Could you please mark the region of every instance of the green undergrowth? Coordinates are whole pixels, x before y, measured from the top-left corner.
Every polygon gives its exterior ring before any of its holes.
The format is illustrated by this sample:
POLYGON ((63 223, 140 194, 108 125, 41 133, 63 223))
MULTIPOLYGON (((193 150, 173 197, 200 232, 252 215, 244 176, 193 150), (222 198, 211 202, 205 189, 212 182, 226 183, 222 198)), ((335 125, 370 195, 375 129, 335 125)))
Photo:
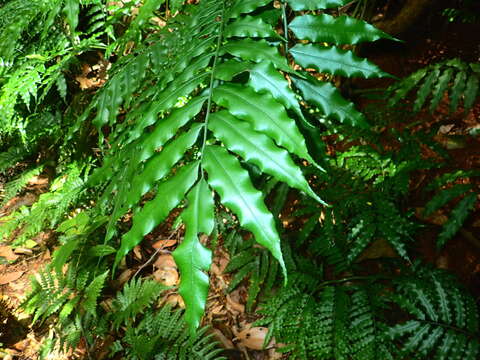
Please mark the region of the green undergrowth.
POLYGON ((22 305, 37 326, 51 329, 40 355, 45 359, 55 350, 82 348, 94 359, 105 339, 111 339, 109 359, 218 359, 224 355, 202 319, 209 291, 209 270, 215 248, 222 245, 231 259, 225 271, 232 276, 226 293, 244 284, 247 288, 246 310, 263 316, 257 323, 269 327, 269 334, 292 359, 476 359, 479 353, 478 305, 456 278, 422 263, 415 252, 415 234, 423 226, 408 203, 414 175, 440 169, 444 175, 435 178, 425 190, 424 217, 446 210, 449 216, 438 236, 438 248, 444 247, 465 224, 477 204, 476 172, 444 170, 452 159, 433 139, 434 131, 412 133, 389 125, 387 116, 415 90, 414 110, 422 110, 430 96, 429 109, 435 110, 449 87, 451 110, 472 108, 478 95, 478 65, 455 59, 432 65, 392 85, 382 96, 391 100, 366 116, 334 85, 339 78, 377 78, 390 76, 369 60, 356 55, 358 43, 397 40, 358 18, 364 3, 338 0, 272 2, 268 0, 202 0, 194 4, 172 1, 37 0, 32 3, 12 0, 0 4, 0 93, 0 174, 8 179, 1 192, 1 206, 21 198, 31 181, 41 174, 49 177, 48 189, 31 205, 3 209, 0 238, 15 247, 36 246, 36 235, 45 230, 55 231, 56 242, 51 263, 32 281, 32 289, 22 305), (183 239, 172 254, 180 272, 180 285, 170 290, 156 282, 132 254, 132 249, 145 246, 144 238, 166 222, 174 222, 183 239), (163 304, 166 290, 181 294, 187 308, 180 311, 163 304), (91 68, 97 86, 79 87, 85 66, 91 68), (118 285, 119 274, 127 269, 141 271, 123 285, 118 285), (422 156, 425 147, 439 156, 435 160, 422 156))

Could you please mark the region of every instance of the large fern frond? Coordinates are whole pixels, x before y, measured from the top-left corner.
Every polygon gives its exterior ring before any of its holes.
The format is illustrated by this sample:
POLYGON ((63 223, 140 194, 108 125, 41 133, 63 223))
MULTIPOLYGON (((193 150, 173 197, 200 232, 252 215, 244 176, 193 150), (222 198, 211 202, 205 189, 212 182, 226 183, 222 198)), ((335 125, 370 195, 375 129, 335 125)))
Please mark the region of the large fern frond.
MULTIPOLYGON (((265 205, 262 192, 255 188, 243 163, 254 165, 262 172, 299 190, 323 204, 322 200, 313 191, 296 163, 296 157, 315 163, 308 151, 305 139, 296 122, 308 126, 294 88, 288 82, 281 72, 295 74, 279 51, 278 36, 270 23, 260 16, 264 11, 279 12, 270 1, 255 2, 207 0, 184 8, 184 13, 172 18, 165 26, 150 34, 114 66, 109 79, 71 131, 71 137, 85 119, 91 118, 100 135, 100 145, 108 149, 104 163, 88 181, 91 186, 105 185, 99 206, 112 216, 107 228, 107 241, 115 235, 117 221, 129 211, 134 210, 132 227, 122 238, 116 259, 116 264, 176 207, 188 201, 183 217, 186 227, 186 239, 174 254, 182 276, 181 291, 187 305, 187 321, 195 328, 205 304, 208 284, 204 273, 211 262, 209 252, 197 241, 198 233, 210 234, 212 227, 212 191, 217 193, 221 202, 236 214, 241 225, 253 233, 257 242, 269 250, 285 272, 275 220, 265 205), (143 204, 140 199, 148 192, 156 192, 154 199, 143 204), (124 111, 126 119, 119 121, 117 115, 124 111)), ((301 66, 310 67, 318 52, 334 53, 335 57, 318 70, 342 75, 385 76, 376 66, 336 47, 325 49, 311 45, 298 45, 290 52, 301 66), (305 61, 298 55, 299 46, 309 59, 305 61)), ((309 74, 295 73, 300 90, 310 86, 305 99, 321 105, 326 114, 359 126, 362 121, 361 115, 328 83, 320 83, 309 74)), ((159 3, 147 0, 125 34, 126 39, 135 41, 142 35, 136 30, 153 15, 159 3)), ((388 36, 364 24, 360 24, 363 41, 388 36)), ((330 30, 341 29, 346 25, 340 21, 330 24, 330 30)), ((356 35, 342 37, 342 41, 357 42, 356 35)), ((323 17, 319 17, 320 22, 329 22, 323 17)))

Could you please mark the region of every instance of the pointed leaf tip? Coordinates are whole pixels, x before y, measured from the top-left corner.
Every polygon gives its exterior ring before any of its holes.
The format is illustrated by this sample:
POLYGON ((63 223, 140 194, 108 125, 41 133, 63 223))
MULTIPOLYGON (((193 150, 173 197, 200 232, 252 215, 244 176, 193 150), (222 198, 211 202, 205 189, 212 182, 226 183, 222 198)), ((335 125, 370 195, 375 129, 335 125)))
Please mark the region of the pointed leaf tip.
POLYGON ((187 209, 183 212, 182 217, 186 227, 186 233, 183 241, 172 254, 179 268, 181 276, 179 291, 186 305, 185 318, 191 333, 194 334, 201 321, 205 308, 208 294, 209 280, 208 276, 205 272, 209 270, 211 264, 212 252, 200 243, 198 236, 200 232, 208 235, 213 231, 214 225, 214 204, 212 195, 205 180, 201 179, 192 189, 187 197, 188 203, 187 209))
POLYGON ((285 278, 287 275, 280 245, 280 239, 278 234, 273 216, 267 208, 264 202, 262 193, 252 185, 248 172, 242 168, 238 160, 225 149, 219 146, 206 146, 202 164, 208 174, 208 183, 220 196, 222 203, 236 213, 242 226, 253 233, 257 242, 266 247, 279 262, 282 268, 285 278))

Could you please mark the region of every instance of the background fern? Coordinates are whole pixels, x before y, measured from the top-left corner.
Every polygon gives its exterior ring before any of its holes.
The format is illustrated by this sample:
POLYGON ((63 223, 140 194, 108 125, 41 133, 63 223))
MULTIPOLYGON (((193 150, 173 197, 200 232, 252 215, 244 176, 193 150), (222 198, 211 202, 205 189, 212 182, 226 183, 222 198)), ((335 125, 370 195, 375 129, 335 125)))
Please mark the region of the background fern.
MULTIPOLYGON (((417 359, 445 358, 451 357, 475 359, 478 355, 480 344, 478 340, 478 308, 474 299, 458 286, 458 283, 442 271, 418 266, 405 270, 404 276, 387 284, 375 281, 375 276, 368 277, 354 276, 324 281, 313 278, 304 273, 295 278, 294 282, 263 304, 260 312, 266 317, 255 324, 269 326, 269 334, 265 343, 274 335, 276 341, 289 344, 278 350, 290 354, 292 358, 307 359, 402 359, 406 356, 413 356, 417 359), (396 315, 396 305, 404 310, 406 319, 396 315)), ((382 274, 378 280, 391 278, 382 274)))
POLYGON ((438 248, 442 248, 460 229, 474 208, 477 201, 477 193, 474 179, 480 174, 476 171, 458 171, 451 173, 446 173, 436 178, 427 186, 426 190, 435 190, 436 192, 432 198, 426 203, 424 211, 424 216, 428 217, 456 199, 460 199, 449 213, 448 219, 443 226, 437 240, 437 244, 438 248))
POLYGON ((433 64, 423 68, 408 76, 390 87, 391 94, 390 105, 394 105, 406 97, 409 92, 417 87, 413 110, 418 111, 422 109, 426 103, 427 99, 431 96, 429 110, 432 112, 437 108, 443 98, 444 94, 448 91, 450 103, 450 111, 453 112, 459 108, 460 100, 463 100, 463 108, 466 112, 472 108, 478 95, 479 87, 479 77, 480 69, 478 63, 467 63, 459 59, 452 59, 433 64))
MULTIPOLYGON (((13 231, 17 231, 15 242, 17 244, 23 244, 44 229, 53 229, 64 219, 65 215, 78 200, 82 194, 84 178, 82 180, 82 173, 86 168, 80 167, 72 163, 68 170, 61 177, 56 179, 51 185, 51 191, 40 195, 39 199, 30 207, 23 207, 7 216, 7 225, 0 230, 0 237, 7 238, 11 236, 13 231)), ((29 174, 23 174, 24 177, 29 174)))
POLYGON ((402 339, 404 347, 399 350, 402 355, 414 353, 417 358, 436 358, 440 359, 453 358, 473 359, 477 358, 480 352, 480 345, 478 339, 479 326, 478 321, 478 306, 473 298, 464 292, 453 279, 441 271, 428 269, 422 269, 418 267, 413 268, 414 278, 400 279, 397 284, 399 295, 392 298, 398 305, 412 316, 412 320, 390 327, 388 334, 393 340, 402 339))
POLYGON ((4 192, 2 195, 2 202, 0 203, 0 207, 5 206, 8 201, 9 201, 19 193, 32 179, 40 174, 43 170, 43 166, 41 166, 24 172, 15 179, 7 183, 4 188, 4 192))

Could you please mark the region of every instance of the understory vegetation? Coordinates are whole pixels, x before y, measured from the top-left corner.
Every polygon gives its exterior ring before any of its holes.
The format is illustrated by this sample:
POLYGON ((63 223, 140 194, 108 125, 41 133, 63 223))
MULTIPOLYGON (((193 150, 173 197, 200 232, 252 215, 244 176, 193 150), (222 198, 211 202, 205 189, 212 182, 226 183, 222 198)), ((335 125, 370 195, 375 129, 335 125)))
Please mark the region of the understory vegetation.
MULTIPOLYGON (((225 359, 230 357, 205 314, 209 301, 210 270, 218 253, 227 254, 228 264, 222 270, 228 280, 223 297, 244 286, 245 309, 254 327, 268 329, 261 339, 265 349, 274 348, 278 359, 478 359, 480 355, 479 301, 451 271, 426 260, 418 247, 418 236, 431 218, 442 216, 434 239, 437 254, 457 236, 479 208, 479 168, 460 168, 448 150, 456 144, 438 142, 442 122, 427 126, 410 121, 411 114, 434 112, 445 105, 449 113, 468 113, 477 103, 480 81, 480 63, 455 57, 432 63, 399 80, 370 61, 363 45, 379 41, 395 43, 401 41, 363 20, 375 1, 357 0, 202 0, 198 1, 10 0, 0 2, 0 243, 41 252, 37 236, 48 232, 52 259, 34 278, 21 306, 39 332, 46 334, 38 358, 43 359, 84 348, 84 359, 225 359), (150 264, 160 256, 171 256, 173 262, 165 271, 178 271, 180 278, 153 277, 150 264), (168 249, 148 247, 156 238, 176 232, 180 240, 168 249), (362 91, 360 79, 390 79, 388 88, 362 91), (47 186, 30 202, 25 196, 31 183, 47 177, 47 186), (420 174, 429 174, 428 183, 419 186, 420 174), (412 193, 423 203, 412 206, 412 193)), ((463 14, 446 9, 450 22, 463 14)), ((464 136, 478 137, 478 126, 464 136)))

